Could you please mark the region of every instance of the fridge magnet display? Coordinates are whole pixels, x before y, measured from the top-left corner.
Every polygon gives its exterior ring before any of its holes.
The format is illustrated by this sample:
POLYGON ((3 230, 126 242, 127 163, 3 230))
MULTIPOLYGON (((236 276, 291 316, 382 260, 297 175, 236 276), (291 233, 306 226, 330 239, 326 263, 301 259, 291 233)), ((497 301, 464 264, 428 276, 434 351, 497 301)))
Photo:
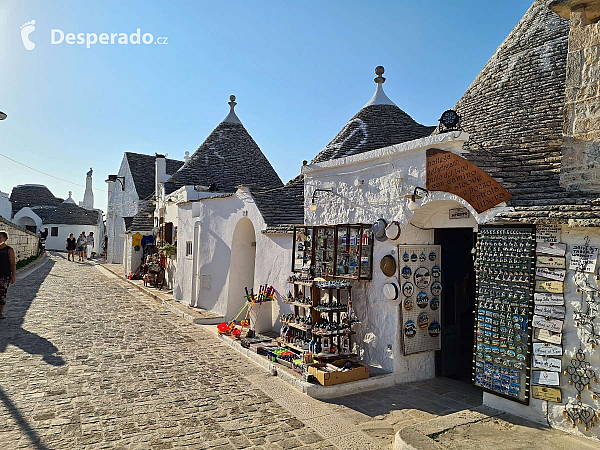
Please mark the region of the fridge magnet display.
POLYGON ((438 265, 434 265, 431 271, 431 275, 435 278, 439 278, 441 275, 441 269, 438 265))
POLYGON ((417 329, 415 323, 411 320, 410 320, 405 323, 404 328, 404 333, 406 337, 413 337, 417 334, 417 329))
POLYGON ((426 288, 429 284, 431 280, 430 274, 429 270, 425 267, 418 267, 414 274, 414 278, 415 284, 418 288, 422 289, 426 288))
POLYGON ((430 336, 433 337, 438 337, 441 331, 441 326, 439 322, 432 322, 429 326, 428 331, 430 336))
POLYGON ((553 332, 549 330, 545 329, 536 328, 534 331, 534 339, 545 342, 553 344, 560 345, 562 341, 562 332, 553 332))
POLYGON ((544 268, 565 269, 566 267, 566 257, 546 256, 537 254, 536 263, 536 268, 544 268))
POLYGON ((418 318, 418 327, 423 330, 424 330, 428 329, 429 325, 429 315, 426 313, 421 313, 418 318))
POLYGON ((559 256, 565 256, 567 247, 566 244, 556 243, 546 243, 540 242, 542 243, 537 243, 536 250, 537 253, 541 253, 550 255, 559 256))
POLYGON ((566 270, 564 269, 549 268, 537 267, 536 270, 536 276, 562 282, 565 278, 566 274, 566 270))
POLYGON ((546 371, 532 371, 532 383, 536 385, 560 386, 560 377, 558 372, 546 371))
POLYGON ((417 305, 421 308, 426 308, 428 305, 429 300, 428 295, 426 292, 420 292, 417 295, 416 301, 417 305))
POLYGON ((410 279, 412 274, 412 271, 410 267, 406 266, 404 267, 403 267, 401 271, 402 277, 406 279, 410 279))
POLYGON ((412 296, 414 292, 414 288, 413 284, 409 282, 405 282, 402 287, 403 293, 406 297, 410 297, 412 296))
POLYGON ((532 392, 532 397, 536 399, 548 401, 558 403, 562 403, 562 394, 559 388, 546 387, 542 386, 537 386, 533 385, 531 388, 532 392))
POLYGON ((436 254, 437 253, 433 251, 429 253, 429 260, 431 261, 435 261, 437 256, 436 254))
POLYGON ((436 310, 439 308, 439 304, 440 304, 439 300, 436 296, 436 298, 432 298, 431 302, 430 303, 430 307, 432 310, 436 310))
POLYGON ((411 311, 414 307, 414 303, 412 299, 413 298, 408 297, 404 299, 404 307, 406 311, 411 311))
POLYGON ((441 294, 442 290, 442 286, 440 282, 436 281, 431 285, 431 292, 434 296, 438 296, 441 294))
POLYGON ((563 356, 563 348, 560 346, 547 343, 533 343, 533 354, 541 356, 563 356))

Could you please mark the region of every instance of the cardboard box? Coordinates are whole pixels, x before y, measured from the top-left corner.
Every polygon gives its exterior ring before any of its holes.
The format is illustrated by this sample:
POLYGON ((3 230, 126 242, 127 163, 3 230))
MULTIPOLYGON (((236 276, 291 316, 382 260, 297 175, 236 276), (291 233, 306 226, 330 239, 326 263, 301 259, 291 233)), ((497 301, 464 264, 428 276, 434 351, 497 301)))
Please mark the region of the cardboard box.
MULTIPOLYGON (((369 378, 369 367, 359 363, 354 363, 361 365, 346 372, 326 372, 320 369, 327 364, 320 363, 316 364, 308 365, 308 372, 315 377, 320 384, 324 386, 328 386, 364 379, 369 378)), ((345 359, 341 359, 330 363, 338 367, 341 367, 349 360, 345 359)))

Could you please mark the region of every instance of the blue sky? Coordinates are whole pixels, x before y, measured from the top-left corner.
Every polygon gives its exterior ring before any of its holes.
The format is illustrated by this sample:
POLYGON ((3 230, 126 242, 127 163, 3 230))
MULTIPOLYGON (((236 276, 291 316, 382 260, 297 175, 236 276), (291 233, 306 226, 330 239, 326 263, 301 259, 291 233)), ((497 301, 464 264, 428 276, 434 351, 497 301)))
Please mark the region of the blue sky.
MULTIPOLYGON (((303 159, 312 159, 374 94, 374 66, 384 64, 387 96, 420 123, 434 126, 442 111, 452 107, 531 4, 531 0, 477 1, 297 1, 84 1, 1 0, 0 5, 0 110, 8 114, 8 119, 0 123, 0 153, 45 172, 84 185, 85 173, 93 166, 96 206, 106 209, 105 175, 117 172, 124 152, 167 153, 171 158, 182 159, 185 151, 192 153, 227 114, 229 94, 237 95, 236 112, 284 182, 298 174, 303 159), (155 37, 167 37, 167 45, 105 45, 51 44, 51 29, 59 29, 66 33, 133 33, 138 29, 155 37), (21 41, 20 27, 31 20, 37 21, 30 37, 37 47, 27 52, 21 41)), ((9 192, 17 184, 38 183, 47 185, 56 196, 65 198, 71 189, 76 202, 83 198, 83 188, 50 178, 1 157, 0 191, 9 192)))

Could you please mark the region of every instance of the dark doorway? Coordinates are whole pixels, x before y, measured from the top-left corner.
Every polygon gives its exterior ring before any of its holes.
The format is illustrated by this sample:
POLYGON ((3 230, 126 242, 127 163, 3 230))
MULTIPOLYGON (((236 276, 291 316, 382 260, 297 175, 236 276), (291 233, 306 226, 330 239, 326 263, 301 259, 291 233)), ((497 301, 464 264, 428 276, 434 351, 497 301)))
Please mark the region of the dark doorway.
POLYGON ((37 227, 34 225, 26 225, 25 228, 29 231, 33 233, 36 233, 37 231, 37 227))
POLYGON ((443 376, 470 383, 472 375, 472 365, 474 338, 474 318, 476 283, 473 258, 471 251, 474 246, 474 231, 470 228, 435 229, 435 243, 441 246, 442 278, 443 293, 441 304, 441 323, 442 327, 441 342, 441 351, 436 352, 436 375, 443 376))

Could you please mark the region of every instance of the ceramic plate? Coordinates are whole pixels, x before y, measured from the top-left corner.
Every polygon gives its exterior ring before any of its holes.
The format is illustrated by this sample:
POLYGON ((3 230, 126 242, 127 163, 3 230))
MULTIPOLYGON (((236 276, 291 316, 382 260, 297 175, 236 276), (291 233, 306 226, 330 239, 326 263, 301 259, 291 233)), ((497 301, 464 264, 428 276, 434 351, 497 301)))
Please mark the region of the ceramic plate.
POLYGON ((405 282, 403 285, 402 289, 403 293, 406 297, 410 297, 413 295, 414 291, 414 286, 413 284, 409 282, 405 282))
POLYGON ((425 289, 429 284, 431 280, 430 273, 428 269, 424 267, 420 267, 414 271, 414 280, 417 287, 421 289, 425 289))
POLYGON ((416 302, 419 307, 421 308, 425 308, 428 304, 429 299, 427 293, 425 292, 420 292, 417 296, 416 302))

